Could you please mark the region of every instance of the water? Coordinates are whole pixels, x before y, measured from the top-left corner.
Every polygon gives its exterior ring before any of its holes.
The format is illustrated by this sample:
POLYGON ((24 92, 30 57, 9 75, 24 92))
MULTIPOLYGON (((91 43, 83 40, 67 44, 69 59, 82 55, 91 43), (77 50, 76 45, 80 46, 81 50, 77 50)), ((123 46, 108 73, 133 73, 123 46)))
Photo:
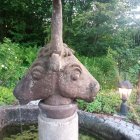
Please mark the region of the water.
MULTIPOLYGON (((22 124, 22 133, 18 131, 21 131, 19 130, 19 126, 9 126, 5 129, 7 133, 5 134, 3 140, 38 140, 38 133, 37 126, 35 125, 27 126, 23 126, 22 124), (15 133, 14 131, 15 129, 15 133)), ((92 136, 90 136, 82 132, 81 134, 80 132, 79 139, 80 140, 98 140, 96 139, 92 136)))

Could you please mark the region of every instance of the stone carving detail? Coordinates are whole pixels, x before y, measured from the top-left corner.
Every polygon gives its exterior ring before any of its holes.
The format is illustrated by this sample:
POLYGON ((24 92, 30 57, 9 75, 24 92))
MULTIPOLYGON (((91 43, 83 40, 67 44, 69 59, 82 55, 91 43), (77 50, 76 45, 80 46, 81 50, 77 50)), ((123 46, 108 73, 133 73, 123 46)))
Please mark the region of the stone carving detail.
POLYGON ((52 37, 50 44, 49 44, 45 46, 40 50, 36 59, 33 63, 31 67, 29 69, 26 75, 23 77, 14 90, 14 94, 21 104, 25 104, 32 100, 43 99, 46 104, 51 105, 63 105, 72 103, 75 99, 82 99, 88 101, 92 101, 96 95, 99 90, 99 84, 96 80, 78 60, 74 55, 74 51, 70 49, 67 45, 63 43, 62 36, 62 9, 61 0, 53 0, 53 7, 54 7, 52 19, 52 37))

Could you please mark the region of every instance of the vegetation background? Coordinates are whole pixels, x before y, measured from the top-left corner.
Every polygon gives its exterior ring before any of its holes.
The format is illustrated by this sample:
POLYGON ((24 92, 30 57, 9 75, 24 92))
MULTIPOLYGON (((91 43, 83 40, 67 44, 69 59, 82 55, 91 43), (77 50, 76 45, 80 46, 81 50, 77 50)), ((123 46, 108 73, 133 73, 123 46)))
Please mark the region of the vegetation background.
MULTIPOLYGON (((79 100, 78 101, 80 108, 90 112, 113 114, 118 112, 121 100, 120 99, 117 90, 117 83, 122 80, 129 80, 133 84, 135 89, 138 78, 137 77, 140 70, 140 20, 134 16, 138 13, 133 12, 140 4, 139 0, 66 0, 62 0, 63 6, 63 14, 64 30, 63 34, 64 42, 68 44, 70 48, 74 49, 78 58, 87 68, 91 73, 99 82, 101 86, 101 90, 96 99, 95 102, 89 103, 79 100)), ((50 39, 51 14, 52 10, 52 0, 11 0, 1 0, 0 3, 0 105, 15 103, 15 99, 13 96, 12 91, 17 82, 18 82, 34 60, 38 51, 44 44, 49 43, 50 39)), ((130 105, 130 118, 139 123, 140 109, 135 103, 137 96, 134 89, 129 105, 130 105)))

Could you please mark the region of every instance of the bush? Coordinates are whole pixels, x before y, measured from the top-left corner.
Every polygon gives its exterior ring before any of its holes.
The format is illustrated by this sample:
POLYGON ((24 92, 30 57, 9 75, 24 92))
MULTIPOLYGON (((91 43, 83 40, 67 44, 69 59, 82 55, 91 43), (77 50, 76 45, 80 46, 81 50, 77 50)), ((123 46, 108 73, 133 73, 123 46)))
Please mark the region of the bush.
POLYGON ((21 66, 22 60, 20 59, 21 51, 19 45, 19 44, 12 43, 9 39, 5 38, 3 43, 0 44, 0 76, 1 74, 0 80, 1 80, 3 85, 8 87, 12 85, 17 81, 23 72, 24 71, 24 67, 21 66))
POLYGON ((23 75, 31 63, 32 63, 36 56, 37 51, 37 47, 36 46, 33 48, 29 46, 28 48, 27 48, 16 43, 12 43, 10 39, 5 38, 3 43, 0 43, 0 76, 1 74, 0 81, 1 81, 0 84, 7 87, 14 87, 16 83, 23 75))
POLYGON ((21 58, 23 62, 22 65, 24 65, 24 66, 29 68, 31 64, 32 64, 35 59, 37 55, 38 49, 39 49, 36 45, 33 47, 30 46, 26 48, 22 47, 21 49, 22 51, 22 55, 21 58))
POLYGON ((13 96, 12 89, 0 86, 0 105, 8 104, 12 104, 15 100, 15 97, 13 96))
POLYGON ((118 94, 114 91, 109 91, 105 90, 107 91, 101 91, 101 92, 97 94, 95 101, 94 101, 90 103, 85 102, 82 100, 78 100, 78 104, 80 109, 90 112, 104 113, 108 114, 112 114, 116 113, 118 108, 119 108, 121 101, 119 95, 120 94, 118 94))
POLYGON ((132 121, 138 125, 140 125, 140 108, 138 104, 136 104, 137 94, 135 89, 134 89, 130 96, 129 100, 128 101, 129 112, 128 113, 128 118, 132 121))
POLYGON ((116 63, 112 57, 112 56, 108 54, 107 56, 97 57, 92 57, 78 56, 79 60, 84 64, 89 71, 97 80, 99 82, 102 89, 112 89, 116 88, 116 87, 118 80, 117 68, 116 63))

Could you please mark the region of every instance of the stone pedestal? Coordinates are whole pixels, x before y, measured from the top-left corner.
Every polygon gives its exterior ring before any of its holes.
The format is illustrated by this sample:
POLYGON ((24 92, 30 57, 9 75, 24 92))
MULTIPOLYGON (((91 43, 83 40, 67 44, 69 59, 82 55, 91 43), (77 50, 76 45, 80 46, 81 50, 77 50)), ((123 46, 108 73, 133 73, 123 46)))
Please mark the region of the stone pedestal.
POLYGON ((126 100, 122 100, 121 106, 120 109, 120 115, 122 115, 127 116, 128 112, 127 100, 126 102, 126 100))
POLYGON ((64 105, 58 106, 54 106, 46 105, 41 102, 40 104, 39 102, 40 115, 39 113, 38 121, 39 139, 40 140, 78 140, 78 117, 76 109, 77 108, 76 104, 64 105))

